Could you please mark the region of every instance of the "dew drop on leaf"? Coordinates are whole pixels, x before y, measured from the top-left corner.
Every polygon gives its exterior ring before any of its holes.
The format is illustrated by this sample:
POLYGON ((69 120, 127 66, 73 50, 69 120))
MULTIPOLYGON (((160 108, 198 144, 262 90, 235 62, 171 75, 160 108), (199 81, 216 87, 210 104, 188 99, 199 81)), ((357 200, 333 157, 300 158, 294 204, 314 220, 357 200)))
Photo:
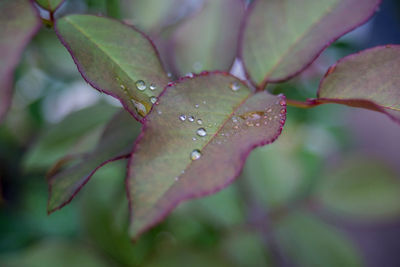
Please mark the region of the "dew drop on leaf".
POLYGON ((186 115, 182 114, 179 116, 179 118, 181 121, 185 121, 186 119, 186 115))
POLYGON ((202 123, 203 123, 201 119, 198 119, 197 122, 198 125, 202 125, 202 123))
POLYGON ((205 129, 203 128, 198 128, 200 129, 197 129, 196 133, 198 134, 196 135, 203 137, 207 135, 207 133, 205 129))
POLYGON ((230 85, 230 87, 232 91, 238 91, 240 88, 240 86, 238 82, 232 82, 230 85))
POLYGON ((190 158, 193 160, 198 160, 201 156, 202 155, 200 150, 196 149, 192 151, 190 155, 190 158))
POLYGON ((188 119, 190 122, 194 122, 194 120, 195 120, 193 116, 189 116, 188 119))
POLYGON ((155 90, 157 88, 155 84, 153 82, 149 87, 150 90, 155 90))
POLYGON ((199 108, 199 105, 197 104, 195 104, 195 108, 199 108))
POLYGON ((158 100, 157 97, 153 96, 150 97, 150 102, 153 104, 155 104, 157 101, 158 100))
POLYGON ((138 90, 143 91, 146 89, 146 85, 144 81, 142 80, 137 80, 135 84, 138 90))

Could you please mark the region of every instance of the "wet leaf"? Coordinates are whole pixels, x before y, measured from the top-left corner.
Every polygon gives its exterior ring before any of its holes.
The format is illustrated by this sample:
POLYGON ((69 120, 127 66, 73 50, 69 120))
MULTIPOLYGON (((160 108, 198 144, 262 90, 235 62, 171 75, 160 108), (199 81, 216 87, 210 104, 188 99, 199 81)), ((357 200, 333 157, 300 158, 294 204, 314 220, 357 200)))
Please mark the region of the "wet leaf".
POLYGON ((110 121, 105 130, 95 149, 87 154, 77 158, 73 154, 71 158, 67 157, 57 162, 49 174, 49 192, 48 212, 50 213, 68 204, 79 191, 89 180, 94 173, 101 167, 109 162, 128 157, 132 144, 139 133, 141 125, 131 118, 128 113, 123 111, 119 113, 110 121), (71 162, 72 160, 72 164, 67 164, 71 162))
POLYGON ((318 93, 318 99, 314 100, 318 103, 336 103, 343 104, 355 107, 360 107, 382 112, 400 124, 400 45, 388 45, 365 50, 361 52, 346 57, 342 59, 329 69, 321 83, 318 93))
POLYGON ((130 232, 134 238, 160 221, 177 205, 182 201, 215 193, 231 183, 239 173, 250 151, 257 146, 268 144, 274 141, 279 135, 285 122, 286 104, 283 96, 274 96, 265 91, 253 95, 248 87, 237 79, 227 74, 214 72, 215 73, 205 73, 192 79, 186 78, 167 88, 145 121, 143 131, 136 143, 132 154, 127 181, 127 188, 130 201, 132 220, 130 232))
POLYGON ((175 72, 182 76, 189 72, 193 72, 197 73, 203 70, 222 70, 229 71, 232 66, 236 56, 239 31, 244 11, 244 3, 240 0, 205 0, 201 9, 182 23, 176 30, 172 37, 170 45, 171 53, 171 60, 174 64, 175 72))
POLYGON ((329 171, 317 188, 315 195, 315 199, 322 204, 322 208, 341 216, 354 220, 363 221, 380 221, 394 219, 400 216, 400 183, 395 172, 385 165, 374 160, 363 158, 353 158, 347 160, 342 164, 333 170, 329 171))
POLYGON ((11 103, 13 84, 13 74, 19 62, 24 49, 33 36, 38 30, 41 24, 41 22, 29 0, 4 0, 0 2, 0 87, 0 122, 5 115, 11 103))
POLYGON ((307 213, 296 212, 288 215, 281 220, 277 222, 274 230, 278 244, 284 255, 290 258, 291 262, 297 265, 306 267, 311 266, 344 266, 349 267, 362 266, 360 256, 352 243, 337 229, 321 221, 307 213))
POLYGON ((53 12, 54 11, 61 5, 64 0, 35 0, 40 6, 48 10, 53 12))
POLYGON ((285 80, 294 76, 311 64, 326 47, 339 37, 367 21, 379 4, 380 0, 326 0, 322 1, 304 0, 255 0, 248 10, 247 19, 243 30, 241 55, 249 76, 260 88, 264 88, 267 82, 276 82, 285 80))
POLYGON ((152 97, 157 97, 169 81, 164 71, 155 48, 147 37, 132 27, 115 20, 103 17, 88 15, 69 15, 58 20, 55 27, 58 36, 71 54, 83 78, 95 88, 120 100, 123 105, 136 119, 141 120, 150 110, 152 106, 152 97))

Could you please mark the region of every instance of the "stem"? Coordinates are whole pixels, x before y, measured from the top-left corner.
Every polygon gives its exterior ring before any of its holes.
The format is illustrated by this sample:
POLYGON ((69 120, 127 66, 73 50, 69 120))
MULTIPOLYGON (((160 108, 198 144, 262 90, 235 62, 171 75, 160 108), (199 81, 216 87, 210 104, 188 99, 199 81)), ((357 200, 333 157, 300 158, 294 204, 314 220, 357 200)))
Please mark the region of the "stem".
POLYGON ((291 106, 301 108, 312 108, 317 106, 323 104, 322 102, 318 101, 318 99, 308 99, 305 101, 301 101, 289 99, 287 99, 286 102, 288 106, 291 106))

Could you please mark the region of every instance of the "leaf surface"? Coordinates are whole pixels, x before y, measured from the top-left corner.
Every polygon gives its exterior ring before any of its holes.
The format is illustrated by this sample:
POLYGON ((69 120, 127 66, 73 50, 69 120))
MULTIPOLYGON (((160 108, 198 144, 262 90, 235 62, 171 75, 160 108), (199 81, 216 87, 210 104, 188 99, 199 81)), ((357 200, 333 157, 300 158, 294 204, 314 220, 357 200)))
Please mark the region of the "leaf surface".
POLYGON ((400 123, 400 45, 388 45, 368 49, 346 57, 342 59, 330 68, 321 82, 316 103, 336 103, 365 108, 381 112, 387 115, 392 119, 400 123))
POLYGON ((363 222, 391 220, 398 218, 400 215, 400 183, 396 176, 395 172, 383 164, 374 160, 363 158, 352 158, 345 161, 346 162, 328 173, 317 187, 315 194, 315 199, 321 204, 323 209, 332 212, 337 215, 363 222))
POLYGON ((278 221, 275 227, 275 233, 277 242, 282 250, 283 254, 289 257, 292 263, 302 267, 315 266, 344 266, 349 267, 362 266, 360 256, 352 243, 339 231, 333 227, 319 220, 308 213, 300 212, 293 212, 286 216, 280 221, 278 221))
POLYGON ((0 87, 0 122, 5 115, 11 103, 14 71, 18 64, 24 49, 33 36, 38 30, 41 24, 41 22, 34 8, 28 0, 4 0, 0 2, 0 87))
POLYGON ((311 64, 326 47, 339 37, 365 22, 373 13, 381 0, 323 0, 319 1, 309 0, 255 0, 248 10, 247 18, 243 27, 241 55, 248 75, 260 88, 264 88, 267 82, 276 82, 288 79, 297 74, 311 64))
POLYGON ((176 30, 172 37, 170 47, 173 53, 171 61, 173 62, 176 73, 182 76, 187 73, 192 72, 198 73, 203 70, 220 70, 229 71, 234 61, 236 56, 240 25, 244 12, 244 3, 240 0, 206 0, 200 10, 182 23, 176 30))
POLYGON ((109 162, 128 157, 132 143, 140 132, 140 124, 135 121, 128 113, 123 111, 119 113, 110 121, 105 130, 95 149, 86 155, 84 155, 70 164, 63 168, 70 160, 68 156, 57 163, 50 172, 48 177, 49 187, 49 192, 48 212, 50 213, 68 204, 79 191, 89 180, 94 173, 101 167, 109 162))
POLYGON ((151 110, 153 98, 158 96, 162 89, 168 82, 168 78, 164 71, 155 48, 146 36, 132 27, 115 20, 103 17, 88 15, 70 15, 57 20, 55 28, 58 36, 69 51, 84 79, 96 89, 120 100, 122 104, 136 119, 141 120, 151 110), (151 90, 151 85, 155 85, 155 89, 151 90))
POLYGON ((42 7, 48 10, 53 12, 61 5, 64 0, 36 0, 37 3, 42 7))
POLYGON ((265 91, 253 95, 250 89, 236 78, 224 73, 205 73, 192 79, 187 77, 176 84, 166 88, 158 104, 154 105, 153 110, 146 118, 141 136, 137 141, 133 150, 127 179, 127 186, 132 218, 130 233, 134 238, 157 223, 182 201, 211 194, 220 190, 232 182, 240 172, 249 153, 255 147, 271 143, 279 136, 286 118, 286 104, 283 96, 274 96, 265 91))

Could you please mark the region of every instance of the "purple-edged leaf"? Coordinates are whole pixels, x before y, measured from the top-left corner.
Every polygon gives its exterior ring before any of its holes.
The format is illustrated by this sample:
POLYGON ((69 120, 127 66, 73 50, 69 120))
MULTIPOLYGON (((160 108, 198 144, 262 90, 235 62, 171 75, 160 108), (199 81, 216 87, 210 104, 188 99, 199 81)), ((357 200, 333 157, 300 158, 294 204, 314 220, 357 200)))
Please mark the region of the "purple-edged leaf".
POLYGON ((64 0, 35 0, 37 4, 38 4, 42 7, 48 10, 53 12, 54 11, 61 5, 64 0))
POLYGON ((13 73, 20 59, 22 52, 27 44, 40 27, 41 22, 29 0, 2 0, 0 3, 0 81, 0 120, 3 118, 9 107, 11 102, 13 83, 13 73))
POLYGON ((153 99, 158 96, 162 89, 168 82, 168 78, 164 71, 155 48, 147 37, 132 27, 115 20, 103 17, 88 15, 70 15, 57 20, 55 28, 61 41, 70 52, 83 77, 87 81, 95 88, 100 91, 113 96, 120 100, 124 107, 136 118, 140 120, 151 110, 153 99))
POLYGON ((321 82, 316 101, 319 103, 336 103, 345 104, 350 106, 366 108, 384 113, 394 120, 400 123, 400 45, 388 45, 365 50, 361 52, 344 58, 330 68, 321 82))
POLYGON ((203 70, 224 70, 229 71, 233 63, 236 56, 239 32, 240 25, 244 12, 244 3, 240 0, 206 0, 200 10, 190 18, 189 18, 178 27, 171 40, 170 49, 172 49, 172 62, 174 63, 175 71, 182 76, 186 73, 193 72, 197 73, 203 70))
POLYGON ((60 208, 69 203, 72 199, 89 180, 94 173, 101 167, 109 162, 128 157, 133 142, 140 132, 140 124, 135 121, 127 112, 124 111, 117 114, 110 122, 106 128, 96 148, 86 155, 82 155, 78 160, 73 156, 68 156, 58 162, 49 174, 49 193, 48 212, 50 213, 60 208), (71 160, 75 161, 65 168, 61 168, 71 160))
POLYGON ((137 141, 133 150, 127 180, 127 186, 132 218, 130 233, 134 238, 160 221, 177 205, 182 201, 207 195, 218 191, 230 184, 240 172, 248 155, 253 148, 273 142, 280 135, 286 116, 286 104, 283 96, 274 96, 265 91, 253 95, 250 89, 236 78, 224 73, 210 73, 205 73, 192 79, 186 78, 166 89, 160 98, 160 102, 153 107, 153 111, 146 118, 141 136, 137 141))
POLYGON ((326 0, 322 1, 308 0, 255 0, 249 9, 242 34, 241 55, 249 76, 259 87, 263 88, 267 82, 273 82, 282 81, 292 77, 304 69, 331 43, 339 37, 365 22, 373 13, 381 0, 326 0))

